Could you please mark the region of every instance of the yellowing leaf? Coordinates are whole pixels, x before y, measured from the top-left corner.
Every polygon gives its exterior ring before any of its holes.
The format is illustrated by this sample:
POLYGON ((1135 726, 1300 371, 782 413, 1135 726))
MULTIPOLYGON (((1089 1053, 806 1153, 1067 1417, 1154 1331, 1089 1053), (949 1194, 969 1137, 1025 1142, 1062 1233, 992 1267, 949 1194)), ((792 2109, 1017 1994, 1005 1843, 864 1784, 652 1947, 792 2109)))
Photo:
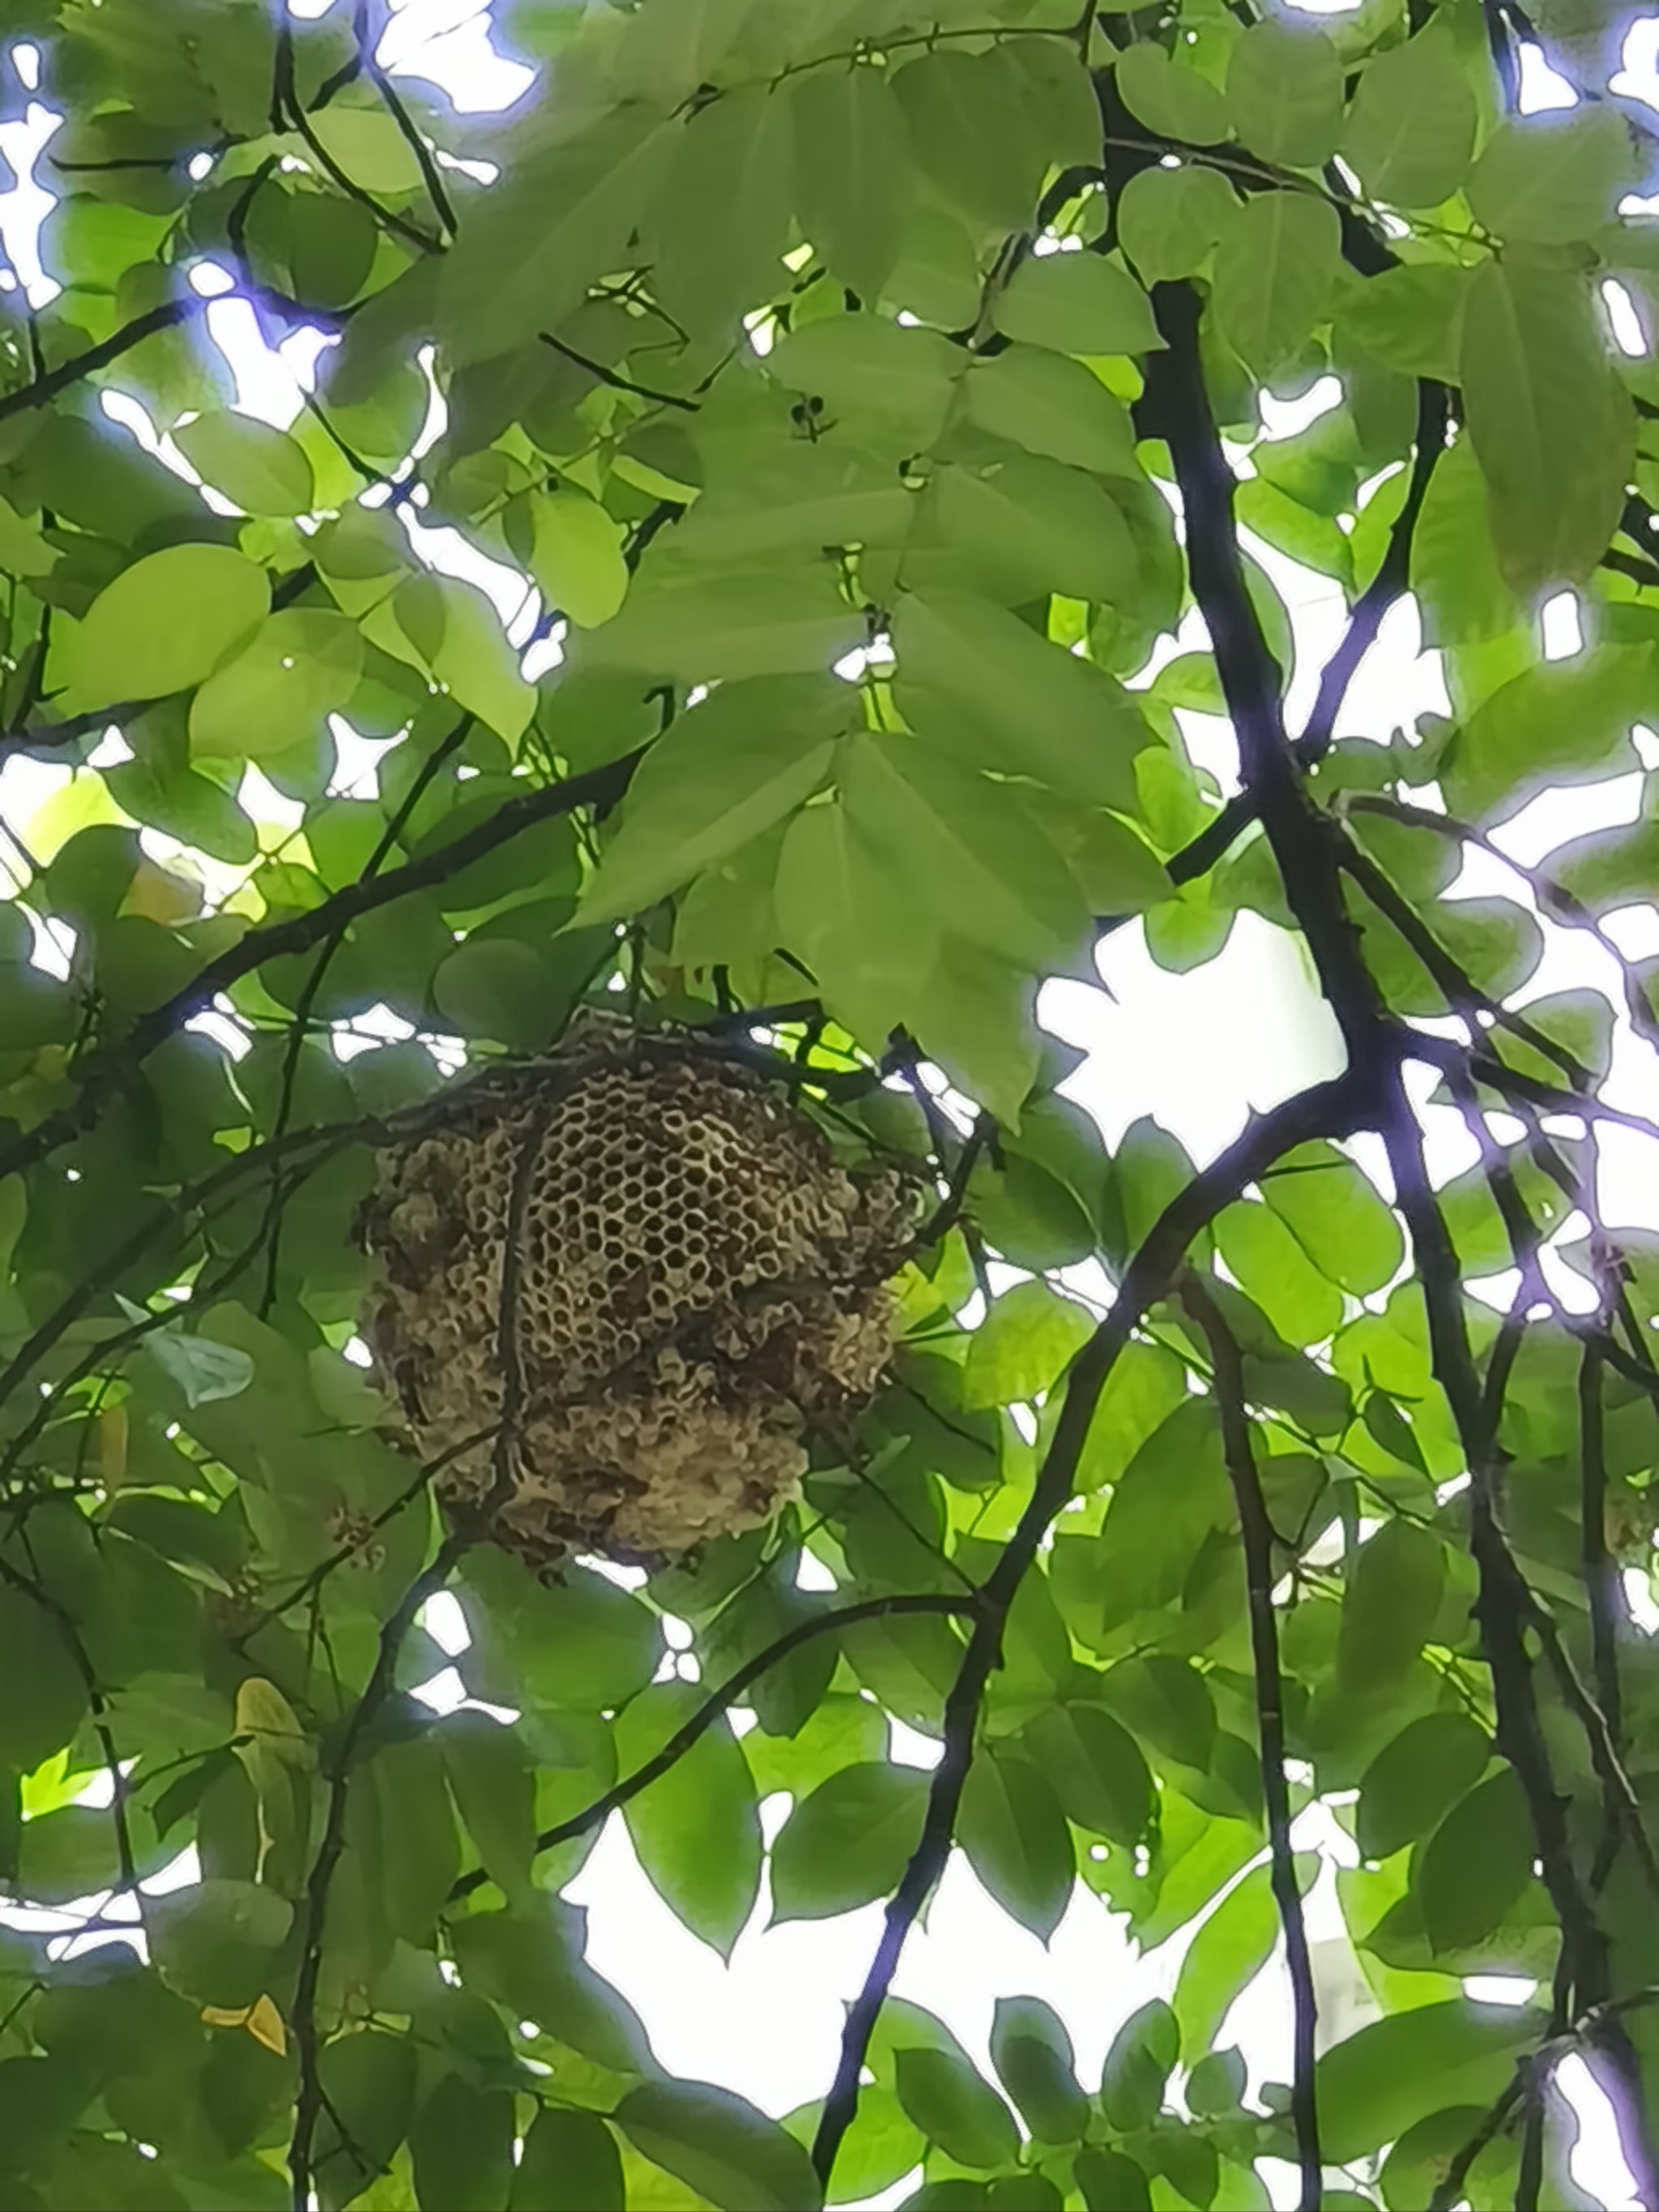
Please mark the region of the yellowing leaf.
POLYGON ((278 2057, 285 2057, 288 2047, 287 2028, 282 2015, 270 1995, 262 1995, 250 2005, 241 2008, 204 2006, 199 2015, 208 2026, 233 2029, 245 2029, 258 2044, 278 2057))
POLYGON ((92 603, 69 649, 71 682, 61 706, 70 714, 118 702, 161 697, 198 684, 252 634, 269 611, 270 585, 266 571, 239 552, 221 545, 192 543, 176 545, 140 559, 115 578, 92 603))

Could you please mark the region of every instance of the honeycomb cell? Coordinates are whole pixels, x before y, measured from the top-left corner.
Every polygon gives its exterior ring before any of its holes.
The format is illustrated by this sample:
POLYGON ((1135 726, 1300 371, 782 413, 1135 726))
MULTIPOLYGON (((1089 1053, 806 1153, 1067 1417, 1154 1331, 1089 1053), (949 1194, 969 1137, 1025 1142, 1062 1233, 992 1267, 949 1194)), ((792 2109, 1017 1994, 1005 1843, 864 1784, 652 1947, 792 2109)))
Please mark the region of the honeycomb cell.
POLYGON ((379 1187, 360 1220, 375 1267, 362 1333, 398 1395, 422 1456, 443 1461, 434 1483, 452 1510, 490 1505, 494 1538, 545 1569, 574 1548, 649 1560, 769 1520, 793 1492, 807 1460, 801 1436, 809 1422, 838 1423, 872 1394, 892 1345, 895 1307, 886 1283, 906 1258, 914 1232, 916 1188, 892 1170, 845 1170, 815 1125, 744 1066, 704 1047, 637 1035, 611 1021, 586 1028, 558 1057, 471 1084, 418 1133, 381 1151, 379 1187), (491 1431, 503 1416, 502 1331, 510 1326, 524 1388, 499 1498, 491 1431), (509 1224, 516 1224, 516 1298, 501 1312, 509 1224))

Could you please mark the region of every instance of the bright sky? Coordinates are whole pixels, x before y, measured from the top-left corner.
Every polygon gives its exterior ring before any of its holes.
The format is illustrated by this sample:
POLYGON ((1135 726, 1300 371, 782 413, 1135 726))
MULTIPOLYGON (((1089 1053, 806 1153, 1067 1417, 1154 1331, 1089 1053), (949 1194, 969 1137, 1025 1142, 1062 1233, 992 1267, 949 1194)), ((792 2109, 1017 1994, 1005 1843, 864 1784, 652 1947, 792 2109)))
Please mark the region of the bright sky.
MULTIPOLYGON (((1068 1086, 1112 1139, 1149 1111, 1204 1162, 1237 1135, 1246 1118, 1338 1067, 1337 1033, 1294 940, 1246 914, 1220 957, 1183 978, 1158 970, 1134 927, 1110 938, 1099 961, 1104 990, 1056 981, 1042 1002, 1046 1024, 1089 1054, 1068 1086)), ((639 2008, 669 2069, 731 2086, 776 2115, 822 2094, 833 2071, 844 2005, 861 1979, 879 1929, 878 1906, 835 1922, 768 1928, 764 1895, 728 1965, 679 1925, 643 1877, 617 1816, 568 1894, 588 1909, 591 1960, 639 2008)), ((901 1965, 894 1989, 941 2014, 987 2067, 993 2003, 1000 1994, 1043 1996, 1069 2023, 1085 2085, 1092 2084, 1115 2030, 1149 1995, 1170 1993, 1192 1928, 1146 1959, 1136 1957, 1118 1920, 1083 1885, 1048 1947, 1003 1915, 957 1854, 901 1965)), ((481 0, 396 0, 380 57, 396 74, 437 83, 467 112, 497 111, 521 96, 532 73, 495 51, 481 0)), ((1423 653, 1414 607, 1395 608, 1352 689, 1337 732, 1382 738, 1419 712, 1448 708, 1437 655, 1423 653)), ((268 352, 245 303, 225 298, 210 309, 207 326, 235 374, 240 407, 280 424, 293 420, 321 343, 307 332, 268 352)), ((55 288, 40 269, 34 240, 50 198, 31 167, 56 118, 33 101, 22 121, 0 125, 0 143, 21 181, 0 200, 0 236, 31 295, 42 301, 55 288)), ((1571 834, 1636 816, 1641 778, 1553 793, 1498 833, 1505 850, 1529 862, 1571 834)), ((1291 611, 1297 650, 1290 718, 1297 725, 1343 623, 1340 589, 1255 544, 1291 611)), ((1281 1962, 1275 1959, 1239 2001, 1218 2039, 1245 2049, 1253 2087, 1289 2074, 1289 2002, 1281 1962)), ((1613 1130, 1601 1136, 1601 1194, 1610 1223, 1659 1226, 1659 1174, 1638 1140, 1613 1130)), ((454 532, 425 529, 404 511, 422 556, 488 589, 514 637, 526 635, 538 611, 521 579, 474 553, 454 532)), ((1585 2124, 1575 2175, 1614 2206, 1631 2199, 1604 2100, 1580 2062, 1561 2077, 1585 2124)), ((1310 1906, 1328 2014, 1352 2026, 1364 2005, 1328 1870, 1310 1906)), ((68 834, 64 768, 14 759, 0 773, 0 817, 21 830, 68 834)), ((1522 998, 1590 982, 1620 1003, 1612 965, 1588 938, 1545 924, 1547 957, 1522 998)), ((1654 1056, 1620 1022, 1609 1097, 1653 1111, 1654 1056)), ((1659 106, 1659 17, 1632 29, 1618 88, 1659 106)), ((1456 1114, 1425 1107, 1436 1177, 1455 1174, 1475 1156, 1456 1114)), ((1231 789, 1236 770, 1230 732, 1218 719, 1182 714, 1194 755, 1231 789)), ((1329 378, 1299 400, 1270 406, 1270 435, 1289 435, 1340 396, 1329 378)), ((252 770, 242 798, 273 841, 293 824, 295 811, 252 770)), ((1298 1825, 1297 1843, 1352 1862, 1352 1847, 1326 1810, 1314 1806, 1298 1825)), ((1528 894, 1498 862, 1480 856, 1448 895, 1528 894)), ((1630 955, 1659 951, 1659 914, 1646 907, 1614 919, 1613 931, 1630 955)), ((1547 650, 1559 658, 1577 648, 1577 611, 1566 594, 1543 611, 1547 650)), ((1570 105, 1571 94, 1534 53, 1523 70, 1527 106, 1570 105)), ((341 785, 365 788, 378 749, 343 733, 341 785)), ((465 1641, 459 1607, 447 1598, 428 1608, 428 1625, 447 1650, 465 1641)), ((931 1741, 895 1723, 894 1758, 928 1766, 938 1754, 931 1741)), ((112 396, 107 410, 146 443, 155 441, 141 408, 112 396)), ((1486 1981, 1474 1992, 1500 2001, 1524 2000, 1532 1984, 1486 1981)), ((453 1669, 429 1686, 432 1702, 446 1709, 463 1694, 453 1669)), ((1266 2172, 1277 2204, 1296 2201, 1292 2168, 1266 2172)), ((1195 616, 1158 658, 1205 643, 1195 616)), ((211 893, 226 895, 238 876, 209 864, 201 871, 211 893)), ((30 49, 12 48, 9 63, 27 88, 35 80, 30 49)), ((337 0, 289 0, 295 16, 318 17, 337 0)), ((781 1797, 762 1807, 769 1838, 787 1809, 781 1797)), ((916 2184, 911 2176, 870 2203, 897 2204, 916 2184)), ((144 841, 160 860, 178 849, 149 830, 144 841)), ((1376 1148, 1361 1148, 1364 1165, 1387 1184, 1376 1148)), ((1644 760, 1659 766, 1659 740, 1641 735, 1644 760)), ((696 1662, 680 1653, 666 1665, 694 1676, 696 1662)), ((1497 1278, 1489 1294, 1504 1302, 1514 1279, 1497 1278)), ((1632 1596, 1659 1624, 1638 1577, 1632 1596)), ((436 397, 422 447, 442 426, 436 397)), ((185 1861, 167 1880, 192 1879, 185 1861)), ((225 289, 210 271, 199 289, 225 289)))

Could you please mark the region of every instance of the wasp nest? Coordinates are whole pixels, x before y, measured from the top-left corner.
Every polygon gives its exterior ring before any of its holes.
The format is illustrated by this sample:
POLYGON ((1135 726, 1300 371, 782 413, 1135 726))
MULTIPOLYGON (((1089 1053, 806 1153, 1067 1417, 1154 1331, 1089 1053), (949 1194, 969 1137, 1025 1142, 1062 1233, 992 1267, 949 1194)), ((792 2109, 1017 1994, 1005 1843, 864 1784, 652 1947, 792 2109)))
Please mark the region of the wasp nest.
POLYGON ((792 1494, 806 1463, 803 1428, 856 1409, 873 1391, 893 1341, 894 1306, 885 1281, 902 1262, 912 1235, 912 1188, 898 1174, 848 1175, 817 1128, 741 1066, 692 1048, 603 1031, 556 1060, 471 1088, 443 1120, 381 1153, 380 1186, 362 1224, 378 1275, 363 1333, 400 1395, 422 1456, 441 1462, 434 1481, 449 1505, 475 1508, 493 1492, 495 1539, 542 1567, 577 1549, 647 1559, 765 1522, 792 1494), (519 1370, 513 1388, 504 1381, 503 1351, 519 1370))

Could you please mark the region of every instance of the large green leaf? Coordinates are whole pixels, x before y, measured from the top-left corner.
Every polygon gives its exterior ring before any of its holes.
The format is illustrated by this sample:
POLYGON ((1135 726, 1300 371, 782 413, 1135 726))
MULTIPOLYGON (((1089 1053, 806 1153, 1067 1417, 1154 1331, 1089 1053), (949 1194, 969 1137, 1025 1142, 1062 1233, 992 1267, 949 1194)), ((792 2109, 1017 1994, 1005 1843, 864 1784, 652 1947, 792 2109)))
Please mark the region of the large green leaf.
POLYGON ((898 2099, 907 2114, 928 2139, 962 2165, 982 2168, 1001 2165, 1011 2159, 1018 2147, 1018 2136, 1008 2108, 960 2054, 947 2050, 910 2047, 898 2049, 894 2061, 898 2099))
POLYGON ((1123 250, 1147 283, 1183 277, 1195 274, 1226 230, 1237 207, 1236 196, 1222 173, 1204 164, 1186 163, 1171 169, 1158 166, 1139 172, 1127 181, 1117 200, 1118 230, 1123 250))
POLYGON ((590 282, 621 261, 675 133, 646 106, 632 105, 610 112, 517 166, 506 189, 471 208, 457 246, 444 258, 438 297, 441 325, 450 358, 459 362, 483 360, 532 341, 542 328, 554 328, 579 304, 590 282))
POLYGON ((1634 418, 1610 368, 1586 286, 1577 272, 1553 263, 1507 255, 1482 265, 1471 282, 1462 347, 1461 380, 1469 434, 1489 490, 1493 532, 1506 574, 1519 592, 1584 576, 1604 550, 1618 517, 1631 465, 1634 418))
POLYGON ((627 2094, 612 2117, 623 2132, 646 2156, 726 2212, 811 2212, 823 2203, 822 2191, 806 2153, 790 2136, 746 2100, 726 2090, 701 2082, 662 2081, 640 2084, 627 2094))
POLYGON ((546 2106, 538 2112, 524 2139, 522 2157, 514 2174, 509 2212, 625 2212, 624 2181, 618 2147, 608 2124, 596 2113, 546 2106))
MULTIPOLYGON (((754 1784, 736 1739, 723 1727, 708 1730, 665 1774, 623 1808, 629 1835, 645 1871, 671 1910, 696 1935, 727 1957, 746 1923, 760 1887, 762 1844, 754 1784)), ((665 1682, 643 1692, 618 1718, 616 1731, 618 1761, 624 1773, 639 1767, 696 1708, 702 1695, 692 1684, 665 1682)))
POLYGON ((914 182, 907 128, 885 70, 877 67, 830 67, 799 76, 791 89, 795 137, 796 198, 804 230, 830 268, 870 302, 879 298, 895 264, 914 182))
POLYGON ((1019 227, 1031 212, 1047 155, 1017 63, 1000 45, 975 53, 943 45, 896 71, 893 88, 907 118, 916 158, 946 198, 977 222, 1011 229, 1019 227))
POLYGON ((684 123, 658 176, 643 227, 645 245, 655 266, 655 287, 665 306, 690 330, 720 333, 744 310, 760 305, 782 281, 781 257, 787 238, 793 181, 791 104, 766 86, 735 88, 699 107, 684 123))
POLYGON ((975 1875, 1002 1908, 1046 1941, 1054 1933, 1070 1902, 1076 1872, 1073 1848, 1068 1827, 1048 1783, 1034 1765, 1016 1754, 987 1751, 975 1759, 964 1789, 958 1826, 959 1838, 975 1875))
POLYGON ((805 800, 825 781, 833 757, 834 711, 841 703, 824 686, 805 678, 781 678, 726 686, 683 718, 653 746, 634 778, 620 830, 583 896, 579 917, 585 923, 611 920, 647 907, 701 870, 727 857, 805 800))
POLYGON ((72 639, 70 688, 62 705, 71 713, 124 700, 155 698, 198 684, 251 637, 268 612, 270 584, 264 569, 238 551, 216 544, 185 544, 149 555, 126 568, 93 600, 72 639))
POLYGON ((1557 246, 1591 238, 1611 219, 1619 194, 1634 181, 1635 170, 1627 130, 1616 114, 1605 107, 1586 107, 1575 112, 1514 118, 1502 125, 1483 152, 1468 183, 1470 207, 1478 219, 1506 240, 1540 246, 1557 246))
POLYGON ((1480 1941, 1497 1928, 1532 1878, 1535 1841, 1525 1793, 1513 1769, 1505 1765, 1453 1808, 1425 1844, 1416 1867, 1413 1887, 1430 1944, 1438 1953, 1455 1954, 1480 1941))
POLYGON ((1163 345, 1145 293, 1123 270, 1097 254, 1079 252, 1030 258, 1022 263, 996 302, 994 318, 997 329, 1009 338, 1074 355, 1138 354, 1163 345))
POLYGON ((1126 105, 1149 129, 1159 135, 1199 145, 1212 144, 1227 137, 1231 119, 1221 94, 1194 69, 1170 57, 1158 44, 1142 40, 1128 46, 1117 62, 1117 87, 1126 105))
POLYGON ((824 670, 862 641, 863 621, 840 595, 832 568, 823 562, 710 574, 691 566, 649 568, 635 585, 618 614, 583 637, 581 665, 593 670, 632 672, 695 682, 782 675, 824 670))
POLYGON ((1467 173, 1474 153, 1478 117, 1476 97, 1452 40, 1436 23, 1404 43, 1375 55, 1366 63, 1351 112, 1342 151, 1371 194, 1383 202, 1407 208, 1436 207, 1455 190, 1467 173))
POLYGON ((1065 957, 1081 933, 1085 915, 1081 898, 1036 825, 988 779, 915 738, 886 739, 862 733, 847 741, 838 764, 845 805, 856 828, 914 882, 945 925, 989 949, 1037 965, 1065 957))
POLYGON ((1037 2141, 1063 2144, 1080 2140, 1089 2117, 1089 2104, 1076 2080, 1072 2041, 1065 2025, 1051 2006, 1034 1996, 998 1999, 990 2039, 992 2059, 1001 2081, 1037 2141))
POLYGON ((1113 679, 1087 662, 1047 643, 1016 617, 962 592, 907 594, 895 612, 894 637, 900 653, 900 700, 910 684, 945 697, 956 712, 956 746, 968 757, 1006 773, 1032 776, 1070 797, 1134 811, 1133 757, 1152 742, 1151 730, 1130 698, 1113 679))
POLYGON ((1273 190, 1251 198, 1231 218, 1217 248, 1211 309, 1220 333, 1250 369, 1266 377, 1302 344, 1325 312, 1340 266, 1340 223, 1329 204, 1305 193, 1273 190))
POLYGON ((1136 476, 1133 429, 1127 410, 1088 368, 1042 346, 1011 345, 997 352, 975 358, 963 388, 963 406, 969 422, 1036 453, 1111 476, 1136 476))
POLYGON ((1449 806, 1461 817, 1503 821, 1547 790, 1571 783, 1592 782, 1630 770, 1638 763, 1629 732, 1651 704, 1654 660, 1651 647, 1605 645, 1573 659, 1531 667, 1495 691, 1470 714, 1449 749, 1441 772, 1449 806))
POLYGON ((920 1838, 927 1784, 919 1771, 880 1763, 862 1763, 832 1774, 797 1805, 771 1849, 771 1876, 775 1921, 824 1917, 847 1911, 892 1891, 920 1838))
POLYGON ((1173 2009, 1181 2030, 1181 2057, 1190 2065, 1205 2053, 1237 1997, 1265 1963, 1280 1929, 1267 1868, 1260 1866, 1244 1877, 1201 1925, 1182 1961, 1173 1999, 1173 2009))
POLYGON ((345 708, 358 684, 363 659, 363 643, 357 626, 344 616, 325 610, 292 609, 270 615, 234 658, 226 661, 202 684, 190 706, 189 727, 191 754, 198 758, 257 759, 287 750, 314 732, 327 716, 345 708))
POLYGON ((1052 1388, 1074 1354, 1094 1334, 1094 1322, 1086 1310, 1038 1279, 1017 1285, 997 1298, 972 1340, 964 1374, 964 1401, 969 1407, 994 1407, 1036 1398, 1052 1388))
POLYGON ((1528 2007, 1490 2007, 1456 2000, 1419 2006, 1364 2027, 1320 2057, 1316 2079, 1326 2156, 1345 2163, 1399 2137, 1416 2121, 1449 2104, 1486 2105, 1507 2083, 1517 2055, 1534 2043, 1543 2030, 1543 2015, 1528 2007))
POLYGON ((1252 25, 1234 46, 1228 70, 1225 96, 1235 124, 1245 144, 1269 162, 1297 167, 1317 167, 1336 149, 1343 122, 1342 76, 1334 43, 1314 28, 1295 29, 1279 21, 1267 21, 1252 25))
POLYGON ((1402 1675, 1414 1659, 1438 1614, 1445 1576, 1445 1551, 1438 1537, 1416 1522, 1395 1518, 1385 1523, 1361 1548, 1350 1571, 1342 1616, 1338 1662, 1343 1677, 1352 1686, 1374 1690, 1402 1675))

